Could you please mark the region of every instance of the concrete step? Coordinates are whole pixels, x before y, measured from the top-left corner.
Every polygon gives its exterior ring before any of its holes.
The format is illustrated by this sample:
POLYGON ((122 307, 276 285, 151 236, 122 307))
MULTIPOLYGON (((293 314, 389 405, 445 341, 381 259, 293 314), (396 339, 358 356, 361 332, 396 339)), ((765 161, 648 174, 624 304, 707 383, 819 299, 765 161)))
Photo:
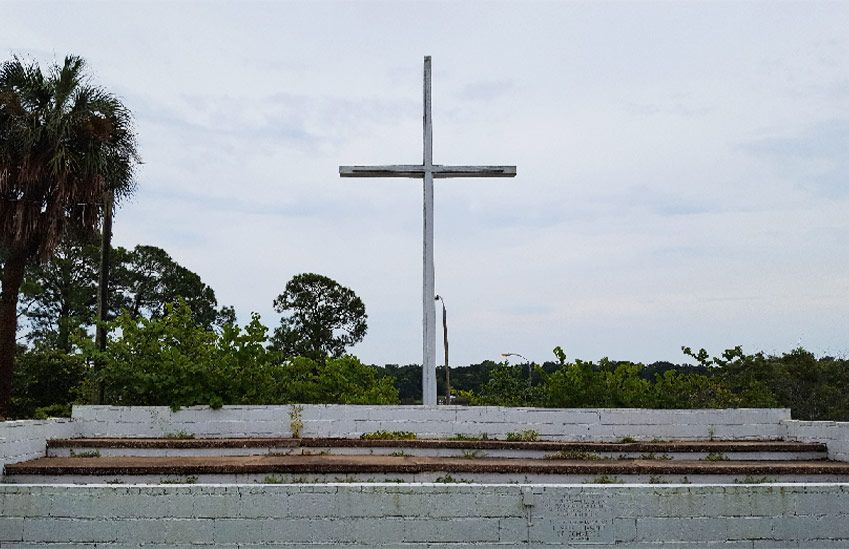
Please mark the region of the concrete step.
POLYGON ((426 457, 365 455, 351 456, 323 455, 265 455, 261 456, 101 457, 48 457, 6 466, 5 481, 13 483, 195 483, 386 482, 563 483, 753 483, 776 482, 849 482, 849 463, 826 461, 651 460, 647 459, 619 460, 517 459, 426 457))
POLYGON ((423 439, 419 440, 371 440, 335 438, 79 438, 75 439, 56 439, 48 441, 47 456, 52 457, 93 456, 136 456, 141 457, 287 455, 373 455, 491 458, 560 458, 589 460, 614 459, 648 459, 673 460, 732 459, 736 461, 813 460, 827 459, 827 448, 823 444, 777 441, 666 441, 606 443, 550 441, 452 440, 423 439))

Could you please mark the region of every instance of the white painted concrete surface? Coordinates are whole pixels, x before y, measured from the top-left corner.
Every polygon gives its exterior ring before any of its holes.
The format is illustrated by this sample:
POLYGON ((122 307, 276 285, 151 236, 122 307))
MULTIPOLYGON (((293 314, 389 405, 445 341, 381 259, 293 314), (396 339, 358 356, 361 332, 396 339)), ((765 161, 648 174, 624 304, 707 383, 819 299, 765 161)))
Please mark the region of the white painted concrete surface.
POLYGON ((849 506, 849 484, 763 485, 617 485, 595 486, 565 485, 462 485, 328 484, 323 485, 137 486, 106 485, 80 486, 0 485, 0 543, 5 548, 34 547, 54 543, 64 548, 99 547, 262 547, 287 545, 453 547, 588 545, 595 547, 721 547, 725 548, 826 547, 849 547, 849 523, 843 513, 849 506))
MULTIPOLYGON (((300 414, 303 425, 301 435, 305 437, 358 437, 362 434, 380 431, 412 431, 422 438, 448 437, 459 434, 478 435, 485 433, 492 438, 505 438, 508 433, 535 430, 542 439, 556 440, 615 441, 628 437, 638 440, 669 439, 685 440, 706 439, 740 440, 779 439, 786 433, 782 422, 790 419, 790 409, 710 409, 688 410, 610 409, 567 409, 437 406, 302 405, 300 414)), ((291 436, 293 406, 278 406, 227 406, 215 411, 205 407, 190 407, 174 412, 165 407, 74 406, 72 417, 81 436, 162 436, 169 433, 184 432, 199 436, 291 436)))
POLYGON ((783 422, 786 430, 785 439, 803 442, 818 442, 827 444, 829 459, 840 461, 849 461, 849 422, 787 420, 783 422))
POLYGON ((827 474, 734 475, 724 474, 656 474, 592 474, 452 473, 434 471, 417 473, 292 473, 181 474, 107 475, 34 475, 22 474, 8 475, 4 481, 9 484, 76 485, 120 484, 131 485, 153 484, 241 485, 254 485, 360 483, 417 483, 499 485, 505 484, 598 485, 620 484, 625 485, 669 485, 680 484, 691 485, 792 484, 821 483, 849 483, 849 475, 827 474))
POLYGON ((52 438, 67 438, 76 436, 76 424, 70 419, 50 419, 48 420, 21 420, 0 422, 0 472, 6 463, 15 463, 46 456, 46 440, 52 438))

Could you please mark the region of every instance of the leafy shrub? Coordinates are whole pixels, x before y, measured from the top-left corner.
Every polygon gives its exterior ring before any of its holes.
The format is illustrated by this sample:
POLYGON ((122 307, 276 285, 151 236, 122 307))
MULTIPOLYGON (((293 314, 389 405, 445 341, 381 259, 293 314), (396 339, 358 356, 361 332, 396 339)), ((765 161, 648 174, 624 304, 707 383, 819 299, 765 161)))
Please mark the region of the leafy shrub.
POLYGON ((69 355, 59 351, 30 351, 18 355, 13 377, 13 390, 11 404, 12 416, 21 418, 59 416, 70 416, 70 404, 77 398, 78 387, 83 383, 88 371, 83 358, 77 355, 69 355))
MULTIPOLYGON (((530 383, 525 373, 526 366, 512 366, 505 364, 499 364, 490 371, 488 379, 478 394, 470 391, 457 391, 460 399, 474 405, 523 406, 544 406, 544 387, 541 383, 542 379, 538 380, 537 384, 530 383)), ((539 376, 545 375, 542 371, 538 371, 539 376)))
POLYGON ((58 403, 47 406, 41 407, 35 409, 33 415, 34 419, 44 420, 44 419, 60 417, 70 417, 72 411, 71 404, 65 404, 58 403))
POLYGON ((228 323, 218 332, 206 330, 195 323, 190 309, 183 302, 167 306, 167 314, 158 318, 132 318, 124 312, 112 324, 113 337, 105 352, 98 351, 90 340, 82 344, 85 356, 94 363, 102 365, 96 372, 93 383, 103 384, 106 403, 118 405, 167 405, 175 408, 194 405, 209 405, 214 408, 229 404, 344 403, 351 404, 397 404, 398 394, 389 378, 379 377, 374 369, 362 364, 356 357, 345 356, 320 362, 304 357, 285 359, 266 346, 268 329, 260 323, 259 316, 255 314, 245 328, 228 323))

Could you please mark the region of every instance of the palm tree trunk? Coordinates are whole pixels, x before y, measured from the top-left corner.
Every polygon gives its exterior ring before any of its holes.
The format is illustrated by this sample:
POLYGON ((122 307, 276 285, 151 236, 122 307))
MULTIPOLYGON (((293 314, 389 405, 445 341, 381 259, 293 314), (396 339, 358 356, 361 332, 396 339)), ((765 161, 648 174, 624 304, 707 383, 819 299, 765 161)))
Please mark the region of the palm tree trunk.
MULTIPOLYGON (((106 350, 107 342, 107 328, 105 324, 109 312, 108 294, 110 270, 112 228, 112 219, 114 200, 114 194, 111 190, 104 193, 104 215, 101 239, 101 243, 97 303, 97 313, 96 342, 98 349, 102 352, 106 350)), ((97 387, 96 404, 103 404, 105 395, 105 388, 102 382, 99 382, 97 387)), ((98 363, 97 368, 99 372, 103 365, 98 363)))
POLYGON ((0 418, 9 417, 13 375, 16 351, 17 311, 18 295, 23 279, 26 266, 26 258, 20 254, 11 253, 6 259, 2 272, 2 288, 0 288, 0 418))
POLYGON ((72 320, 70 313, 70 307, 64 299, 59 313, 57 324, 57 331, 56 348, 67 354, 71 354, 72 349, 70 337, 71 325, 72 320))
POLYGON ((101 241, 97 303, 97 314, 96 343, 99 351, 105 351, 107 342, 107 332, 105 324, 109 311, 108 296, 112 230, 112 214, 114 195, 110 190, 104 194, 104 214, 101 241))

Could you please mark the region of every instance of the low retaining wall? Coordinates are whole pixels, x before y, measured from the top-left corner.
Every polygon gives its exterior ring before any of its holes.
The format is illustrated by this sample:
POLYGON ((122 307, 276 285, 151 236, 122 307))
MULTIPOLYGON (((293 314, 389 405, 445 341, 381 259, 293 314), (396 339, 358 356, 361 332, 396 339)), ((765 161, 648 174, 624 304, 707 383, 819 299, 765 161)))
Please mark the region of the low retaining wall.
POLYGON ((784 424, 786 429, 785 439, 803 442, 818 442, 827 444, 829 459, 841 461, 849 461, 849 422, 786 420, 784 424))
POLYGON ((195 547, 202 546, 257 547, 275 545, 345 545, 434 547, 571 545, 661 547, 721 545, 725 548, 842 547, 849 545, 849 521, 844 513, 849 506, 849 485, 630 485, 585 486, 340 484, 336 485, 125 486, 117 485, 76 486, 0 485, 0 543, 4 547, 30 547, 59 542, 63 548, 88 547, 195 547))
POLYGON ((2 468, 7 463, 15 463, 46 456, 46 440, 52 438, 63 438, 76 436, 76 425, 72 420, 64 419, 50 419, 48 420, 24 420, 0 422, 0 475, 2 475, 2 468))
POLYGON ((480 435, 484 433, 491 437, 504 438, 508 433, 535 430, 541 438, 556 440, 576 440, 615 441, 627 437, 637 440, 670 439, 684 440, 701 439, 743 440, 752 439, 780 439, 784 434, 782 421, 790 419, 790 409, 706 409, 684 410, 622 409, 563 409, 441 406, 433 407, 411 406, 310 405, 285 406, 227 406, 215 411, 207 407, 189 407, 173 412, 167 407, 75 406, 72 415, 81 436, 118 436, 133 437, 162 436, 170 433, 183 432, 197 436, 291 436, 293 428, 300 425, 300 435, 306 437, 354 437, 377 431, 412 431, 422 438, 449 437, 453 435, 480 435))

